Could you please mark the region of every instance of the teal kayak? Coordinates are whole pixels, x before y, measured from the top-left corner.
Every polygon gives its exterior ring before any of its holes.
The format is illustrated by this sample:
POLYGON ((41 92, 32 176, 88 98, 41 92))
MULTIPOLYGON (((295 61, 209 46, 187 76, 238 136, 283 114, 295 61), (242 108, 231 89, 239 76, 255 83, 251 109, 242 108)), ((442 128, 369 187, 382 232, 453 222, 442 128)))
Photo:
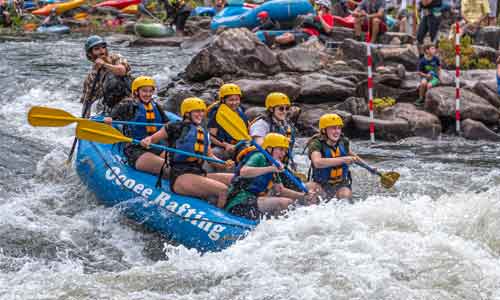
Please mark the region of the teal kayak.
POLYGON ((171 27, 156 23, 137 23, 134 28, 136 35, 147 38, 151 38, 166 37, 172 36, 176 33, 175 32, 171 27))

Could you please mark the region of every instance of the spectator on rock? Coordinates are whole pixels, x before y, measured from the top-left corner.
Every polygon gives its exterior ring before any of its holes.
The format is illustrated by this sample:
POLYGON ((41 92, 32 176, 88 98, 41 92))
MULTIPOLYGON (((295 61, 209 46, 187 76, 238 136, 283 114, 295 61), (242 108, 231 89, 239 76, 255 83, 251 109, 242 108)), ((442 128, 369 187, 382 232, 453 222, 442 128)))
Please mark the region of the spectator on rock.
MULTIPOLYGON (((460 28, 460 35, 466 34, 471 36, 474 40, 475 39, 481 28, 482 23, 488 20, 490 13, 490 8, 488 0, 461 0, 461 16, 462 20, 459 22, 460 28)), ((452 27, 449 38, 452 40, 456 32, 456 26, 455 23, 452 27)))
POLYGON ((415 104, 417 107, 423 105, 426 93, 430 89, 440 84, 440 61, 436 54, 437 50, 435 44, 428 44, 424 46, 424 57, 421 58, 418 65, 418 72, 421 78, 421 81, 419 87, 419 97, 415 104))
POLYGON ((274 41, 275 42, 280 45, 298 44, 306 41, 312 36, 320 37, 320 32, 329 33, 333 29, 334 21, 333 17, 330 12, 331 8, 331 4, 330 0, 316 0, 317 10, 317 16, 309 15, 303 17, 302 27, 298 30, 292 32, 288 32, 276 37, 274 41))
POLYGON ((419 48, 419 52, 422 57, 422 51, 421 47, 424 43, 425 36, 429 33, 431 41, 431 43, 436 43, 438 36, 439 27, 440 27, 442 12, 441 14, 442 0, 421 0, 419 7, 421 18, 417 33, 417 41, 419 48))
POLYGON ((361 0, 333 0, 332 2, 333 6, 332 10, 332 14, 336 16, 343 17, 343 18, 348 16, 351 15, 352 11, 354 11, 361 2, 361 0))
POLYGON ((0 2, 0 26, 9 27, 11 24, 11 18, 7 8, 7 4, 6 1, 2 1, 4 2, 0 2))
POLYGON ((353 14, 355 21, 354 27, 355 35, 355 39, 362 40, 361 36, 361 32, 370 31, 371 42, 374 43, 377 41, 379 34, 382 34, 387 31, 387 26, 385 22, 385 0, 364 0, 356 9, 353 14))
POLYGON ((391 4, 391 7, 387 10, 394 15, 394 19, 396 20, 396 24, 393 26, 396 27, 397 25, 397 29, 399 32, 406 33, 407 31, 407 20, 409 15, 407 3, 407 0, 393 0, 391 4))

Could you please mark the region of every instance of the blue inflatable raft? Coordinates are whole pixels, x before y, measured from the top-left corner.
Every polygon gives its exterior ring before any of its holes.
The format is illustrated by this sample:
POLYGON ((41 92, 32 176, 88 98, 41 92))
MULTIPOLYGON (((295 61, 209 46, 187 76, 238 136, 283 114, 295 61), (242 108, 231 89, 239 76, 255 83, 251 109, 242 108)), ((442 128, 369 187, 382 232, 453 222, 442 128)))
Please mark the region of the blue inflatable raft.
POLYGON ((262 11, 266 11, 271 19, 280 22, 287 22, 292 21, 299 15, 304 15, 310 13, 314 13, 314 9, 308 0, 271 0, 253 9, 246 8, 242 6, 230 6, 225 8, 212 19, 211 26, 211 30, 215 31, 219 27, 223 26, 231 28, 244 27, 251 29, 258 25, 257 14, 262 11))
POLYGON ((64 25, 52 25, 50 26, 42 26, 38 27, 36 31, 39 33, 52 34, 63 34, 70 33, 70 29, 68 26, 64 25))
POLYGON ((119 145, 106 145, 80 140, 75 164, 77 173, 81 179, 103 204, 120 209, 121 213, 130 219, 150 229, 158 232, 167 238, 190 248, 195 248, 201 252, 214 251, 219 251, 228 247, 240 239, 244 238, 248 232, 255 228, 256 222, 235 216, 215 207, 202 200, 171 193, 168 180, 163 180, 161 189, 156 187, 157 176, 138 171, 126 164, 120 150, 119 145))
POLYGON ((215 16, 216 12, 215 8, 213 7, 203 7, 199 6, 201 7, 197 7, 192 10, 190 16, 207 16, 211 17, 215 16))

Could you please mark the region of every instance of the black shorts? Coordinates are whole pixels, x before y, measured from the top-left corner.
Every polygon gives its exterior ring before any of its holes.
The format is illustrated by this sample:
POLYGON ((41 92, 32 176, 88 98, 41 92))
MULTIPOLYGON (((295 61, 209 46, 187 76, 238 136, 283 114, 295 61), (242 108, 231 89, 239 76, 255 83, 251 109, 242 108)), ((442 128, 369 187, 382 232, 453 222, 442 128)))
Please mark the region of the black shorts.
POLYGON ((163 151, 162 150, 154 149, 147 149, 139 145, 136 145, 130 144, 126 146, 125 145, 124 153, 127 159, 127 163, 134 168, 137 161, 139 157, 145 153, 149 152, 159 156, 163 151))
POLYGON ((302 43, 306 41, 310 38, 310 35, 307 33, 303 31, 295 31, 291 34, 293 34, 294 38, 296 44, 298 44, 302 43))
POLYGON ((174 187, 175 182, 179 176, 186 174, 192 174, 196 175, 203 176, 205 177, 207 173, 202 167, 196 164, 171 164, 170 170, 169 179, 170 188, 172 192, 175 192, 174 187))
POLYGON ((229 210, 229 212, 235 215, 252 220, 258 220, 264 215, 259 211, 257 203, 257 196, 253 196, 248 198, 246 202, 241 204, 236 205, 229 210))
POLYGON ((329 200, 336 197, 337 191, 341 189, 342 188, 347 188, 351 190, 352 190, 351 181, 348 179, 346 179, 336 184, 326 183, 320 184, 323 190, 323 197, 327 199, 324 200, 329 200))

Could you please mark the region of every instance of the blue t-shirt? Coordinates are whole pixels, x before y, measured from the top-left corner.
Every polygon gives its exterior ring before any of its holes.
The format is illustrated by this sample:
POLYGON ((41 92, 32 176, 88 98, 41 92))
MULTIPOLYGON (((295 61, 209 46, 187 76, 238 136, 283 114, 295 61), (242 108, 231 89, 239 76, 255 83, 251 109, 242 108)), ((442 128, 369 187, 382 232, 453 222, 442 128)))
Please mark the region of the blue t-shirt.
POLYGON ((432 76, 437 78, 438 76, 440 65, 440 59, 435 56, 434 56, 429 60, 425 58, 425 56, 419 60, 418 71, 427 74, 431 74, 432 76))

